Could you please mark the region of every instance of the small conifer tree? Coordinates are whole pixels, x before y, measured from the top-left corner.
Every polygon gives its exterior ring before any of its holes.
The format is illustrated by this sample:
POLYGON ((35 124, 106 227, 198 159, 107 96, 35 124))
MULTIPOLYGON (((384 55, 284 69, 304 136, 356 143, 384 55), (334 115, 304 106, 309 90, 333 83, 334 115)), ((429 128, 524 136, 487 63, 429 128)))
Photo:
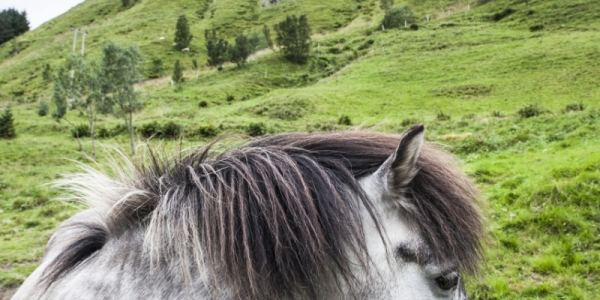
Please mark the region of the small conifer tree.
POLYGON ((263 27, 262 32, 264 36, 266 41, 269 48, 273 49, 273 42, 271 37, 271 33, 269 27, 265 24, 263 27))
POLYGON ((250 55, 251 47, 249 40, 244 34, 239 34, 235 40, 235 44, 229 48, 230 61, 236 63, 239 67, 245 64, 249 55, 250 55))
POLYGON ((176 84, 183 82, 183 71, 179 60, 176 60, 175 64, 174 65, 174 69, 172 77, 173 82, 176 84))
POLYGON ((217 37, 215 28, 211 30, 205 30, 205 36, 208 59, 207 63, 211 66, 221 66, 225 62, 227 58, 228 46, 228 42, 221 38, 217 37))
POLYGON ((9 106, 6 106, 4 110, 4 111, 0 117, 0 138, 4 139, 8 139, 15 138, 16 134, 14 126, 14 120, 9 106))
POLYGON ((311 30, 306 15, 303 15, 298 18, 294 15, 290 16, 287 16, 285 20, 275 25, 274 28, 277 34, 276 42, 281 49, 285 58, 292 62, 299 63, 305 63, 309 55, 310 47, 310 36, 311 30))
POLYGON ((185 15, 180 15, 177 22, 176 26, 176 30, 175 37, 174 41, 179 49, 188 48, 193 36, 190 32, 190 31, 187 19, 185 15))

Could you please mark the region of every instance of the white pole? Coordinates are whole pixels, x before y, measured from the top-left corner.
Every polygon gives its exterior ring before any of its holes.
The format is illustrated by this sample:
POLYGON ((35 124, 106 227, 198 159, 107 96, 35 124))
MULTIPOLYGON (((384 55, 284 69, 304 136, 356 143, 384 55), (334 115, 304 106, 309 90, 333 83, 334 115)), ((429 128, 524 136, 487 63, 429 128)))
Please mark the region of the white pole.
POLYGON ((429 23, 430 19, 429 15, 425 16, 427 17, 427 20, 429 23))
POLYGON ((383 23, 381 26, 383 31, 384 30, 385 30, 383 23))
POLYGON ((405 19, 404 26, 405 27, 407 27, 407 21, 405 19))
POLYGON ((82 44, 81 55, 84 56, 85 42, 85 38, 87 34, 87 33, 83 31, 81 32, 82 36, 82 44))
POLYGON ((76 43, 77 39, 78 29, 71 29, 74 30, 74 35, 73 48, 73 52, 75 52, 76 48, 76 43))

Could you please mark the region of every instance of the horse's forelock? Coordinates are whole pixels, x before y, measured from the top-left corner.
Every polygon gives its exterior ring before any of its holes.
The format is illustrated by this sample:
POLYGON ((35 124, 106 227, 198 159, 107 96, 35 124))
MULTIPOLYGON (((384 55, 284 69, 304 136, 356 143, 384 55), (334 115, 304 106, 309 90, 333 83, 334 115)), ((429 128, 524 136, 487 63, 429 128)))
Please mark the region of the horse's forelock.
MULTIPOLYGON (((396 148, 400 136, 363 132, 343 132, 322 134, 287 134, 255 140, 246 146, 211 158, 208 147, 176 159, 158 159, 151 155, 151 165, 134 167, 130 179, 120 179, 123 194, 119 197, 111 194, 110 213, 105 219, 107 233, 115 234, 135 224, 146 226, 145 248, 156 262, 167 259, 180 262, 183 273, 194 267, 208 269, 213 285, 236 289, 239 297, 260 299, 303 296, 314 298, 319 293, 334 291, 344 280, 350 287, 355 279, 351 269, 350 255, 358 259, 363 268, 369 265, 356 196, 371 213, 372 205, 362 191, 356 179, 373 173, 396 148)), ((470 181, 455 168, 449 156, 426 143, 418 160, 420 170, 411 184, 412 195, 408 199, 414 203, 414 223, 438 260, 452 259, 457 261, 467 270, 473 270, 480 255, 483 230, 481 216, 475 202, 477 191, 470 181)), ((52 273, 57 279, 61 273, 52 273)), ((102 187, 95 193, 102 194, 102 187)))

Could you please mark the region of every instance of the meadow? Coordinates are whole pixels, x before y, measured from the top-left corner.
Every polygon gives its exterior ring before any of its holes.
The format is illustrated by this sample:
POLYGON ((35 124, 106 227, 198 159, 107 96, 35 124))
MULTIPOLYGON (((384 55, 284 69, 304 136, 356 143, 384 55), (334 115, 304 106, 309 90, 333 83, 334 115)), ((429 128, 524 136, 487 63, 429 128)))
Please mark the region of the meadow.
MULTIPOLYGON (((595 299, 600 293, 600 150, 600 16, 600 3, 594 0, 559 1, 555 0, 507 1, 397 1, 395 5, 410 5, 420 19, 417 30, 402 28, 382 31, 379 25, 383 16, 377 1, 285 1, 264 9, 256 1, 234 4, 232 0, 211 2, 183 0, 165 10, 163 1, 141 2, 126 11, 119 8, 118 2, 88 0, 68 13, 19 38, 26 47, 19 56, 11 57, 6 45, 0 46, 0 104, 10 103, 16 122, 17 138, 0 142, 0 287, 17 287, 36 266, 52 230, 81 207, 53 200, 61 194, 49 184, 65 173, 77 171, 77 162, 105 165, 108 154, 102 151, 95 163, 89 161, 90 142, 84 139, 82 154, 68 124, 37 115, 40 99, 50 100, 52 85, 40 78, 43 64, 58 65, 69 50, 73 37, 68 25, 81 26, 90 32, 89 59, 98 58, 101 45, 110 39, 127 46, 131 41, 139 45, 148 60, 158 56, 169 68, 176 58, 182 60, 187 69, 180 91, 169 84, 169 70, 160 78, 146 81, 138 87, 145 107, 134 116, 138 131, 151 122, 175 122, 183 127, 182 140, 151 140, 149 144, 171 150, 206 144, 216 137, 247 135, 258 125, 262 134, 303 131, 366 130, 399 133, 416 123, 425 123, 427 140, 438 143, 460 158, 463 170, 477 182, 486 200, 490 242, 487 248, 487 261, 479 276, 466 280, 472 299, 595 299), (191 58, 204 62, 203 29, 215 27, 230 40, 239 32, 256 32, 265 24, 271 25, 292 13, 306 13, 313 28, 311 59, 306 65, 294 65, 283 60, 277 51, 266 49, 255 54, 244 68, 226 64, 221 72, 204 66, 197 75, 191 68, 191 58), (161 34, 172 40, 177 16, 185 11, 191 21, 194 36, 191 53, 182 53, 157 40, 161 34)), ((110 134, 99 143, 126 149, 128 138, 120 129, 121 120, 101 114, 97 122, 110 134)), ((86 118, 71 110, 66 116, 76 124, 86 124, 86 118)), ((139 144, 145 140, 138 134, 139 144)))

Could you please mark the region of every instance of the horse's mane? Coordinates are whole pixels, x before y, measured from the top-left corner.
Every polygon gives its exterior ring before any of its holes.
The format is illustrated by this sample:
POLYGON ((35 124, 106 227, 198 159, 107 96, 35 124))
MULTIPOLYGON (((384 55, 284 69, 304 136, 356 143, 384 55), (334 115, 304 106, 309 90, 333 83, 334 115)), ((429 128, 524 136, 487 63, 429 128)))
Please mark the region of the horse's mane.
MULTIPOLYGON (((104 225, 90 227, 89 235, 74 242, 56 257, 45 273, 46 282, 50 285, 92 253, 102 247, 102 243, 132 227, 147 227, 143 246, 155 264, 179 261, 182 272, 190 276, 189 270, 208 270, 210 283, 231 287, 237 297, 261 299, 307 297, 314 298, 337 289, 343 284, 351 287, 355 279, 352 268, 367 268, 370 262, 366 248, 359 205, 366 207, 377 224, 372 204, 362 191, 358 179, 376 171, 394 151, 401 136, 364 132, 339 132, 314 134, 286 134, 258 139, 240 148, 213 157, 209 147, 192 152, 180 157, 162 160, 153 156, 150 164, 131 165, 132 170, 113 179, 94 171, 72 176, 62 182, 82 200, 89 203, 104 216, 104 225)), ((476 188, 455 166, 451 156, 429 144, 424 144, 418 161, 419 171, 407 190, 408 205, 398 206, 411 210, 404 213, 426 241, 436 261, 454 260, 467 272, 474 271, 482 253, 481 242, 484 235, 481 216, 476 203, 478 195, 476 188)))

